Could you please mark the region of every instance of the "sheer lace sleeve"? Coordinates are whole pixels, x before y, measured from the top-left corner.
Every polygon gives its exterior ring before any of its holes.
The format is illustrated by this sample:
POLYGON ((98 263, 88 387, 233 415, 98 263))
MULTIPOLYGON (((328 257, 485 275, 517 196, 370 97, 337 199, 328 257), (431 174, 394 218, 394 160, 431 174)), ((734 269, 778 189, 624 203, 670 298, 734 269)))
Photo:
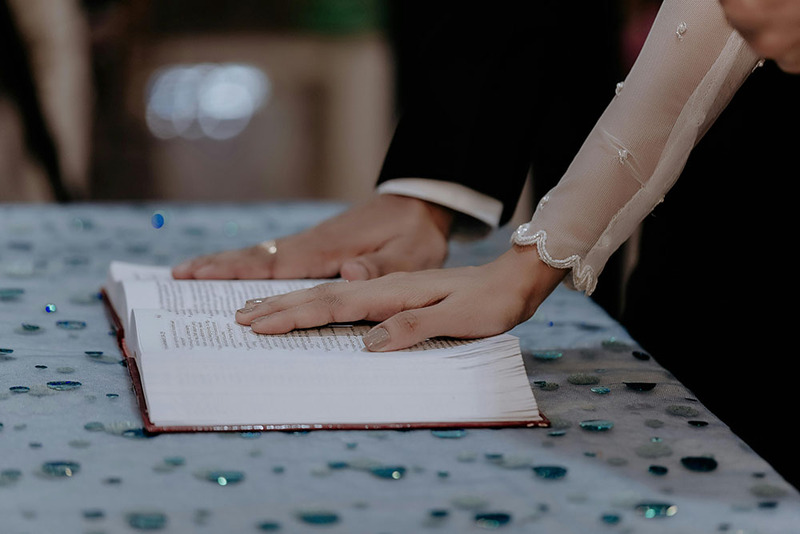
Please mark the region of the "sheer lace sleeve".
POLYGON ((618 84, 617 93, 589 135, 562 179, 539 203, 531 221, 519 227, 511 238, 513 243, 523 245, 536 244, 542 260, 552 266, 572 269, 571 285, 590 294, 596 286, 597 278, 611 254, 633 233, 643 218, 661 202, 682 171, 690 152, 760 60, 738 34, 729 27, 717 0, 665 0, 641 52, 625 81, 618 84))

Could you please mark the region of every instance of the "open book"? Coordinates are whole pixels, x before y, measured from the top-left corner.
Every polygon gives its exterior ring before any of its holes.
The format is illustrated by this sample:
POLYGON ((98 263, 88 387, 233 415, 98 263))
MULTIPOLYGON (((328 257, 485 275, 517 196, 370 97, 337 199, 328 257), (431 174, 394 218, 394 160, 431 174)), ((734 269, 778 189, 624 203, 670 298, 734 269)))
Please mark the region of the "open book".
POLYGON ((547 420, 538 410, 515 337, 506 334, 478 340, 432 339, 402 351, 375 353, 365 350, 361 337, 370 327, 363 325, 334 325, 276 335, 260 335, 234 321, 235 312, 248 299, 274 295, 318 284, 322 280, 172 280, 169 268, 112 262, 103 289, 134 384, 146 429, 151 432, 184 431, 416 428, 495 426, 547 426, 547 420))

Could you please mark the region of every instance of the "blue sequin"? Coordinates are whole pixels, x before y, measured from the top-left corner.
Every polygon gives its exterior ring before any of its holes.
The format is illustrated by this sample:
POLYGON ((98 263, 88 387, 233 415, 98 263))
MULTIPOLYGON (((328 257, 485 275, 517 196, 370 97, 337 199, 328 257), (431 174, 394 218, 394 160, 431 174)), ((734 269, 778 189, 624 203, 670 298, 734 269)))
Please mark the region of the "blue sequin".
POLYGON ((537 476, 541 478, 553 480, 562 478, 567 475, 567 470, 565 467, 554 465, 543 465, 541 466, 534 466, 532 469, 537 476))
POLYGON ((66 477, 72 477, 80 471, 80 464, 72 461, 50 461, 41 465, 41 472, 48 476, 57 478, 66 477))
POLYGON ((580 427, 586 430, 590 431, 599 432, 611 430, 614 426, 613 422, 606 420, 601 420, 586 420, 580 422, 580 427))
POLYGON ((611 525, 617 525, 621 520, 621 516, 617 514, 613 513, 606 513, 601 516, 601 522, 611 525))
POLYGON ((22 475, 22 471, 15 469, 5 469, 0 472, 0 487, 9 485, 15 483, 21 479, 22 475))
POLYGON ((0 288, 0 300, 14 300, 20 297, 25 292, 24 289, 18 288, 0 288))
POLYGON ((47 383, 47 387, 54 390, 61 391, 66 391, 78 389, 82 386, 82 382, 72 381, 52 381, 47 383))
POLYGON ((465 436, 467 432, 465 429, 442 429, 438 430, 432 430, 431 433, 436 437, 444 439, 456 439, 461 438, 465 436))
POLYGON ((166 221, 166 219, 163 213, 159 211, 152 213, 151 219, 151 223, 154 229, 158 229, 162 228, 166 221))
POLYGON ((640 503, 634 508, 639 514, 648 519, 671 517, 677 514, 677 506, 667 503, 640 503))
POLYGON ((297 517, 303 522, 315 525, 328 525, 336 523, 339 521, 339 515, 331 511, 319 510, 315 510, 313 511, 304 511, 298 512, 297 517))
POLYGON ((542 351, 533 353, 533 357, 539 360, 545 360, 543 361, 551 360, 555 360, 560 358, 563 356, 563 352, 557 351, 542 351))
POLYGON ((624 382, 625 386, 629 389, 636 391, 642 392, 649 391, 655 388, 657 384, 656 383, 642 382, 624 382))
POLYGON ((244 480, 245 476, 243 472, 234 470, 212 470, 204 473, 204 478, 221 486, 226 486, 242 482, 244 480))
POLYGON ((507 525, 511 520, 511 515, 504 512, 489 512, 485 513, 479 513, 475 515, 475 524, 481 528, 492 529, 507 525))
POLYGON ((399 480, 404 476, 406 471, 405 467, 399 466, 378 466, 370 468, 370 472, 374 475, 380 478, 399 480))
POLYGON ((127 515, 127 520, 130 527, 139 530, 159 530, 165 527, 167 523, 167 516, 160 512, 134 512, 127 515))
POLYGON ((57 321, 56 324, 57 327, 68 330, 78 330, 86 328, 87 323, 83 321, 71 320, 64 320, 60 321, 57 321))
POLYGON ((702 456, 696 457, 685 457, 681 458, 681 462, 687 469, 698 472, 709 472, 714 470, 718 467, 718 462, 714 458, 702 456))
POLYGON ((664 466, 656 465, 651 465, 648 469, 649 472, 654 475, 661 476, 666 475, 668 472, 668 468, 664 466))

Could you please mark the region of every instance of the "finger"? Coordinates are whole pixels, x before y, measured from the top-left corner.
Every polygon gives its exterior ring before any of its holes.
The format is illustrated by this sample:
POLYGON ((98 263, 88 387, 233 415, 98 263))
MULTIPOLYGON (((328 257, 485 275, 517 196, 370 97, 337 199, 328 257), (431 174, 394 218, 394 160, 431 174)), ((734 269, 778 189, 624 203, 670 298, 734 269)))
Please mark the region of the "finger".
POLYGON ((320 309, 330 308, 332 312, 341 302, 340 290, 330 286, 336 286, 341 283, 334 282, 319 285, 311 288, 298 290, 283 294, 266 298, 246 301, 244 308, 237 310, 236 315, 236 321, 247 326, 261 317, 274 315, 287 310, 295 310, 295 313, 303 313, 297 309, 314 302, 320 309))
POLYGON ((318 327, 332 323, 359 320, 355 318, 345 319, 337 319, 332 308, 314 302, 254 318, 249 324, 253 332, 261 334, 284 334, 293 330, 318 327))
POLYGON ((452 318, 447 316, 444 312, 444 306, 439 304, 428 307, 403 311, 392 316, 382 323, 375 326, 364 336, 363 341, 368 350, 381 352, 404 349, 433 337, 455 335, 452 318))
POLYGON ((269 297, 261 299, 253 299, 246 301, 244 307, 236 311, 235 315, 235 319, 239 324, 248 325, 253 321, 261 317, 280 312, 288 308, 300 306, 309 300, 308 298, 302 299, 295 295, 297 292, 301 294, 308 290, 300 290, 284 295, 269 297), (293 298, 293 301, 286 301, 287 297, 293 298))
POLYGON ((214 254, 199 256, 183 262, 173 267, 172 272, 173 278, 178 279, 192 279, 197 277, 197 272, 204 269, 209 265, 219 261, 219 257, 230 253, 217 253, 214 254))
MULTIPOLYGON (((282 334, 297 329, 318 327, 333 323, 355 322, 375 315, 375 308, 369 304, 370 299, 350 292, 343 292, 334 287, 326 287, 318 290, 314 288, 279 297, 257 305, 253 312, 237 314, 237 320, 241 323, 248 320, 253 332, 265 334, 282 334)), ((384 319, 392 314, 383 314, 380 319, 384 319)))
POLYGON ((389 241, 376 251, 364 254, 343 262, 339 273, 345 280, 367 280, 377 278, 393 272, 413 270, 409 265, 409 252, 398 245, 399 240, 395 239, 389 241))
POLYGON ((427 268, 440 267, 444 260, 446 250, 441 254, 429 255, 429 249, 434 248, 424 246, 416 240, 399 237, 389 241, 378 250, 344 261, 340 270, 341 277, 347 280, 365 280, 377 278, 395 272, 402 272, 415 271, 427 268))
POLYGON ((322 278, 331 278, 337 276, 339 272, 339 262, 334 258, 329 257, 322 251, 317 251, 301 254, 292 254, 276 255, 271 265, 270 278, 279 279, 322 278))
POLYGON ((193 273, 196 267, 202 259, 199 258, 189 260, 185 261, 173 267, 171 272, 174 279, 189 279, 193 278, 193 273))
POLYGON ((172 274, 175 279, 192 279, 233 278, 231 264, 235 259, 235 254, 243 254, 245 251, 237 251, 236 253, 228 252, 198 257, 184 262, 176 266, 172 270, 172 274))
POLYGON ((410 299, 407 294, 393 285, 392 279, 385 279, 346 283, 342 282, 329 283, 271 298, 249 309, 238 310, 236 320, 241 324, 250 325, 257 333, 284 333, 294 328, 308 328, 321 326, 331 323, 351 322, 364 320, 373 321, 382 321, 406 308, 429 304, 431 300, 410 299))
POLYGON ((212 256, 206 261, 196 267, 193 274, 195 278, 202 279, 261 279, 272 278, 275 259, 275 255, 270 253, 262 247, 254 246, 245 249, 223 252, 212 256))
POLYGON ((237 269, 229 264, 222 264, 214 262, 209 262, 196 268, 193 273, 193 277, 197 279, 213 280, 226 279, 238 279, 237 269))
MULTIPOLYGON (((245 303, 243 308, 239 309, 235 312, 235 320, 239 323, 245 325, 249 325, 252 319, 264 314, 264 312, 259 312, 257 307, 267 302, 272 297, 265 297, 263 298, 248 299, 245 303)), ((266 304, 267 307, 270 304, 266 304)))

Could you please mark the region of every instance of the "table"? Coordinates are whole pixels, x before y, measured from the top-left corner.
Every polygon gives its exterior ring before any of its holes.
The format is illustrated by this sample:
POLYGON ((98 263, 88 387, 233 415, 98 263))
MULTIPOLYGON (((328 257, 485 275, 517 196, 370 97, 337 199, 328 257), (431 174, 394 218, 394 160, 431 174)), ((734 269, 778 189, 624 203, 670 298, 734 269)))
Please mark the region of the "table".
MULTIPOLYGON (((0 215, 0 533, 216 532, 447 533, 481 532, 610 533, 694 532, 781 533, 800 532, 800 495, 630 338, 623 328, 583 295, 560 287, 530 320, 516 328, 534 392, 553 427, 545 429, 279 432, 148 435, 143 432, 130 380, 98 294, 111 259, 165 265, 199 254, 248 245, 259 240, 295 232, 344 208, 332 203, 296 202, 234 205, 137 204, 1 205, 0 215)), ((507 246, 509 229, 475 243, 453 242, 449 265, 487 262, 507 246)))

